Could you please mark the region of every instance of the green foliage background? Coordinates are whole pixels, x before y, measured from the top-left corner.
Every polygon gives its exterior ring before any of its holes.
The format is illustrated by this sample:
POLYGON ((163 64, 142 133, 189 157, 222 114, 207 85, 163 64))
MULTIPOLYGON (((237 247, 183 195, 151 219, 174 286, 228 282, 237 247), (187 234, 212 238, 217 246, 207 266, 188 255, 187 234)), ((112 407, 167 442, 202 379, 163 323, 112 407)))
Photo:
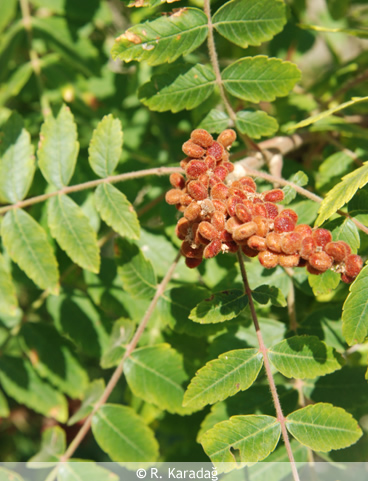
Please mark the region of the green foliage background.
MULTIPOLYGON (((246 0, 212 1, 215 38, 224 85, 236 117, 229 120, 210 62, 206 41, 207 21, 200 0, 170 4, 148 0, 142 9, 118 0, 9 0, 0 3, 0 185, 1 217, 0 294, 0 461, 58 461, 97 402, 173 260, 181 243, 175 238, 176 210, 162 201, 169 185, 167 176, 143 175, 112 185, 108 180, 94 189, 80 189, 6 212, 6 206, 29 198, 117 174, 177 165, 183 156, 180 146, 199 125, 217 133, 234 123, 239 135, 232 151, 235 160, 247 156, 241 133, 254 142, 301 131, 306 141, 301 149, 292 149, 283 160, 281 176, 325 198, 317 216, 318 204, 285 186, 285 202, 299 214, 299 222, 328 227, 336 240, 344 240, 366 260, 368 237, 351 219, 368 225, 367 155, 368 7, 361 1, 327 0, 319 5, 309 0, 263 0, 253 11, 246 0), (280 19, 254 31, 220 26, 230 15, 258 19, 271 10, 280 19), (132 35, 146 35, 146 48, 120 37, 128 28, 132 35), (178 33, 177 44, 164 39, 156 46, 156 35, 178 33), (191 7, 181 16, 162 15, 174 8, 191 7), (226 11, 230 3, 236 5, 233 13, 226 11), (340 208, 352 218, 337 214, 340 208)), ((134 461, 159 459, 169 461, 234 461, 228 448, 236 444, 242 461, 251 462, 270 456, 285 456, 249 308, 235 255, 221 255, 202 264, 199 269, 188 270, 181 259, 136 348, 125 363, 124 372, 108 401, 93 417, 92 430, 77 449, 75 457, 97 461, 134 461), (226 442, 223 459, 212 458, 219 441, 226 442), (204 300, 216 292, 209 310, 204 300), (263 429, 270 433, 260 450, 263 429)), ((292 276, 279 267, 268 272, 255 259, 246 264, 261 327, 285 416, 298 460, 306 460, 310 448, 320 460, 368 461, 367 311, 367 266, 349 289, 333 272, 313 277, 298 269, 292 276), (305 433, 300 424, 310 424, 305 433)), ((258 178, 259 190, 268 189, 270 184, 258 178)), ((261 169, 273 168, 258 162, 261 169)))

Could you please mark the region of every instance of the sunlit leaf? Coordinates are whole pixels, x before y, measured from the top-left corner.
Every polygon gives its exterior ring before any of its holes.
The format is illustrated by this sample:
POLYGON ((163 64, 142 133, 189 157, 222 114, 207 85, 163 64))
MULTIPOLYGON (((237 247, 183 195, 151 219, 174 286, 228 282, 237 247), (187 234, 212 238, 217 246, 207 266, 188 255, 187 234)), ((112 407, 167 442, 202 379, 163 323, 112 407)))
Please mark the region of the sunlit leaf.
POLYGON ((18 305, 15 288, 6 262, 4 258, 0 253, 0 314, 7 315, 15 315, 18 305))
POLYGON ((229 124, 230 120, 228 116, 225 112, 218 110, 212 109, 200 123, 198 127, 206 130, 212 133, 221 133, 225 129, 226 129, 229 124))
POLYGON ((0 202, 7 203, 15 203, 23 199, 26 195, 32 183, 35 168, 34 149, 31 140, 30 135, 24 127, 22 118, 14 112, 3 127, 0 145, 0 202))
POLYGON ((299 24, 299 28, 300 27, 307 30, 311 30, 319 32, 338 33, 342 33, 354 36, 360 38, 364 39, 368 39, 368 30, 361 29, 355 28, 356 29, 350 28, 336 28, 323 26, 304 24, 299 24))
POLYGON ((67 424, 70 426, 84 419, 91 413, 95 406, 95 404, 101 397, 103 393, 105 388, 105 382, 101 379, 95 380, 89 385, 84 394, 84 398, 80 407, 69 419, 67 424))
POLYGON ((158 456, 158 444, 154 436, 152 431, 135 412, 132 408, 126 406, 110 404, 105 404, 94 414, 92 422, 92 431, 95 438, 102 450, 106 452, 113 461, 122 462, 144 462, 155 461, 158 456))
POLYGON ((235 123, 240 132, 246 134, 251 138, 258 139, 263 136, 272 136, 278 129, 278 124, 276 120, 265 112, 260 110, 258 111, 243 111, 237 112, 236 116, 237 118, 235 123))
POLYGON ((213 404, 235 394, 239 391, 243 391, 249 388, 253 383, 257 377, 263 363, 263 358, 261 353, 256 349, 240 349, 227 352, 219 356, 219 358, 211 361, 198 371, 188 387, 184 397, 184 405, 201 408, 207 404, 213 404))
POLYGON ((227 421, 220 422, 201 436, 201 443, 205 451, 215 465, 219 468, 219 472, 226 472, 236 468, 257 462, 267 457, 275 448, 278 442, 281 432, 280 425, 276 418, 270 416, 260 415, 249 415, 247 416, 233 416, 227 421), (231 449, 238 453, 240 463, 236 461, 234 454, 231 451, 231 449))
POLYGON ((298 441, 316 451, 326 452, 335 449, 341 449, 349 446, 357 441, 362 436, 362 432, 354 418, 343 409, 327 403, 318 403, 300 409, 287 416, 286 421, 286 425, 288 430, 298 441))
POLYGON ((115 321, 109 340, 109 344, 104 353, 101 359, 100 363, 102 368, 106 369, 114 366, 118 364, 121 360, 126 350, 126 346, 130 340, 134 333, 135 327, 135 323, 128 319, 121 318, 115 321))
POLYGON ((45 121, 41 128, 38 152, 38 164, 43 175, 49 183, 60 189, 68 184, 74 172, 76 162, 79 149, 79 144, 77 140, 77 131, 73 116, 69 108, 64 105, 60 110, 56 118, 51 115, 47 116, 45 121))
POLYGON ((348 344, 351 345, 365 341, 364 340, 368 334, 368 266, 365 266, 356 279, 350 287, 350 292, 344 304, 342 317, 343 327, 343 334, 348 344))
POLYGON ((93 272, 99 272, 100 264, 100 254, 96 234, 90 224, 88 219, 80 207, 69 197, 65 195, 58 195, 50 199, 48 205, 48 224, 50 228, 51 235, 56 239, 60 246, 74 262, 84 268, 93 272))
POLYGON ((164 16, 133 26, 117 38, 111 52, 112 57, 114 60, 118 58, 126 62, 134 60, 140 61, 144 60, 150 65, 158 65, 162 63, 175 61, 180 56, 191 52, 203 43, 207 35, 208 29, 206 16, 201 9, 184 7, 164 16))
POLYGON ((340 369, 343 363, 342 357, 333 349, 315 336, 295 336, 282 341, 268 349, 268 356, 273 365, 286 377, 299 379, 312 378, 330 373, 340 369))
POLYGON ((308 282, 312 289, 315 296, 327 294, 336 288, 339 284, 341 278, 340 274, 332 271, 330 269, 325 272, 319 275, 315 275, 311 274, 308 275, 308 282))
POLYGON ((127 199, 126 196, 111 184, 103 184, 98 186, 95 192, 95 201, 96 207, 103 220, 119 234, 123 237, 127 237, 133 239, 138 239, 140 234, 140 227, 136 212, 131 204, 127 199))
POLYGON ((122 152, 123 136, 123 132, 121 127, 121 123, 119 119, 114 119, 110 113, 101 120, 94 131, 89 147, 89 162, 92 168, 97 175, 104 178, 112 174, 116 167, 120 158, 122 152))
POLYGON ((27 213, 21 209, 16 209, 7 213, 4 218, 1 225, 3 242, 12 260, 17 263, 22 270, 42 289, 50 289, 53 293, 58 293, 58 278, 59 278, 57 261, 49 243, 45 232, 39 224, 27 213))
POLYGON ((286 300, 280 289, 276 288, 277 287, 267 285, 263 285, 258 287, 252 291, 252 296, 258 303, 262 304, 266 304, 270 301, 272 305, 279 307, 283 307, 287 306, 286 300))

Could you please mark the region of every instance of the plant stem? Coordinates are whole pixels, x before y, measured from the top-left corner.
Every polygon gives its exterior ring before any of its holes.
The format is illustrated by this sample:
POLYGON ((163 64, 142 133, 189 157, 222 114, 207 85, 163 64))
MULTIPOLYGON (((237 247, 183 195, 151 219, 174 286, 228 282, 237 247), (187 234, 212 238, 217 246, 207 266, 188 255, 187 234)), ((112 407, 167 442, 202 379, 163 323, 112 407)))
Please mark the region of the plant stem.
MULTIPOLYGON (((229 115, 229 116, 235 125, 236 119, 236 114, 232 108, 228 99, 225 93, 219 65, 217 53, 215 45, 212 20, 210 6, 210 0, 204 0, 204 13, 206 14, 208 21, 208 34, 207 41, 209 54, 211 62, 216 78, 216 82, 218 86, 222 100, 229 115)), ((266 153, 262 151, 262 149, 245 134, 240 134, 245 144, 249 146, 253 149, 257 151, 262 153, 266 160, 268 157, 266 153)))
POLYGON ((4 214, 8 211, 18 208, 23 208, 41 202, 45 201, 52 197, 59 195, 64 195, 92 188, 96 187, 101 184, 110 183, 116 183, 130 179, 144 177, 150 175, 167 175, 173 173, 183 173, 182 169, 179 167, 160 167, 158 168, 154 168, 120 174, 75 185, 64 187, 63 189, 34 197, 0 208, 0 214, 4 214))
POLYGON ((266 374, 269 384, 274 405, 276 412, 278 422, 279 420, 282 435, 286 449, 291 465, 294 481, 300 481, 289 439, 285 420, 278 395, 276 385, 272 373, 267 353, 268 351, 264 343, 259 324, 253 301, 252 294, 248 281, 243 257, 241 251, 238 251, 238 258, 245 291, 248 298, 252 317, 256 333, 260 351, 263 357, 266 374))
POLYGON ((125 360, 130 356, 136 347, 152 315, 158 301, 165 289, 172 276, 182 254, 179 252, 161 282, 157 287, 155 294, 132 339, 126 348, 124 355, 109 381, 100 399, 96 403, 91 413, 84 422, 81 428, 61 458, 62 463, 66 461, 72 456, 83 440, 90 429, 92 422, 92 418, 99 408, 105 404, 120 378, 123 373, 125 360))
POLYGON ((51 113, 50 105, 48 100, 44 93, 44 87, 42 79, 41 74, 40 60, 36 51, 33 47, 32 22, 30 10, 30 6, 28 0, 20 0, 20 6, 23 20, 23 24, 26 31, 29 48, 29 55, 32 68, 36 78, 39 93, 41 102, 41 108, 44 119, 51 113))

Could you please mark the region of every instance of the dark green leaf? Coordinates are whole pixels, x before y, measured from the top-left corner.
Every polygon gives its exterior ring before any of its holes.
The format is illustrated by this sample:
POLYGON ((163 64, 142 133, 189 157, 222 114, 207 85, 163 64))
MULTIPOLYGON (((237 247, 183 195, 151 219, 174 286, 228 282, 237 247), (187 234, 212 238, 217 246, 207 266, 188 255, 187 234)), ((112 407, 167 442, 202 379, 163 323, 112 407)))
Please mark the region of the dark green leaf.
POLYGON ((161 112, 170 110, 174 113, 185 109, 190 110, 196 107, 205 101, 213 91, 216 81, 213 71, 208 67, 200 64, 194 65, 176 65, 166 69, 164 74, 153 75, 151 80, 139 89, 139 99, 148 107, 152 110, 161 112))
POLYGON ((281 31, 286 22, 285 7, 284 2, 277 0, 259 0, 255 3, 251 0, 233 0, 226 3, 217 11, 213 17, 213 23, 216 30, 227 39, 239 46, 245 48, 249 45, 258 46, 263 42, 270 40, 276 34, 281 31))
POLYGON ((2 387, 9 397, 14 398, 18 403, 23 404, 37 412, 49 417, 53 418, 63 423, 67 420, 67 405, 65 397, 38 377, 29 361, 17 357, 3 356, 0 359, 0 379, 2 387))
POLYGON ((126 350, 126 346, 131 339, 133 335, 135 327, 134 322, 128 319, 122 318, 116 321, 115 321, 113 329, 110 337, 109 344, 102 357, 100 363, 102 368, 106 369, 117 365, 121 360, 126 350))
POLYGON ((29 461, 29 463, 32 463, 32 467, 47 467, 55 465, 60 461, 61 456, 65 453, 66 447, 66 436, 64 430, 59 426, 53 426, 43 431, 42 435, 41 446, 39 452, 33 456, 29 461))
POLYGON ((15 315, 18 305, 15 288, 13 284, 10 272, 4 258, 0 253, 0 315, 15 315))
POLYGON ((109 404, 105 404, 95 414, 92 421, 92 430, 95 438, 101 449, 105 451, 113 461, 122 462, 146 462, 155 461, 158 456, 158 444, 151 430, 134 411, 132 408, 126 406, 109 404))
POLYGON ((247 57, 240 59, 229 66, 222 72, 222 76, 225 88, 230 93, 236 97, 252 102, 257 103, 261 101, 273 101, 277 97, 286 96, 289 92, 300 79, 300 72, 296 66, 289 62, 284 62, 279 59, 262 56, 256 56, 254 57, 247 57))
POLYGON ((138 239, 140 234, 140 227, 136 212, 131 204, 127 199, 125 195, 116 188, 110 184, 103 184, 98 186, 95 192, 95 200, 96 208, 100 214, 102 219, 118 233, 119 235, 133 239, 138 239))
POLYGON ((145 258, 141 250, 134 244, 124 239, 116 239, 116 260, 118 267, 118 273, 123 285, 125 291, 137 298, 152 298, 156 290, 156 277, 151 262, 145 258))
POLYGON ((100 264, 100 254, 96 234, 83 211, 71 198, 65 195, 59 195, 49 199, 48 210, 48 222, 52 236, 56 239, 60 246, 75 263, 86 269, 96 273, 99 272, 100 264))
POLYGON ((242 312, 248 304, 248 299, 244 292, 239 290, 230 290, 213 294, 211 297, 204 300, 197 305, 191 312, 189 318, 195 322, 203 324, 212 323, 217 323, 232 319, 242 312))
MULTIPOLYGON (((294 200, 297 194, 295 190, 292 186, 287 185, 282 189, 284 193, 284 199, 282 202, 283 206, 288 204, 293 200, 294 200)), ((308 176, 302 171, 298 171, 297 173, 292 176, 289 180, 291 182, 299 186, 303 186, 307 184, 308 184, 308 176)))
POLYGON ((49 183, 60 189, 69 184, 69 182, 74 172, 76 162, 79 150, 79 144, 77 140, 77 131, 73 116, 69 108, 64 105, 60 110, 56 119, 50 114, 46 119, 41 129, 38 153, 39 166, 44 176, 49 183))
POLYGON ((9 415, 10 411, 8 403, 6 398, 2 391, 0 391, 0 417, 3 418, 7 418, 9 415))
POLYGON ((19 208, 6 213, 1 225, 3 242, 12 260, 17 263, 22 270, 42 289, 50 289, 51 292, 57 293, 59 289, 58 281, 59 277, 57 261, 48 240, 45 232, 39 224, 27 213, 19 208))
POLYGON ((193 8, 189 8, 185 7, 164 16, 133 26, 117 38, 111 52, 113 59, 118 59, 128 62, 134 60, 140 61, 144 60, 150 65, 157 65, 168 62, 172 62, 182 55, 188 54, 202 44, 206 38, 208 29, 206 16, 201 9, 193 8))
POLYGON ((280 289, 272 286, 267 285, 263 285, 258 287, 252 291, 252 296, 258 303, 262 304, 266 304, 270 301, 272 305, 279 307, 286 307, 287 303, 285 298, 280 289))
POLYGON ((88 384, 88 375, 81 365, 77 357, 73 352, 69 343, 58 333, 54 327, 43 323, 27 323, 22 326, 20 334, 24 342, 25 350, 35 370, 41 377, 45 378, 73 399, 81 397, 88 384))

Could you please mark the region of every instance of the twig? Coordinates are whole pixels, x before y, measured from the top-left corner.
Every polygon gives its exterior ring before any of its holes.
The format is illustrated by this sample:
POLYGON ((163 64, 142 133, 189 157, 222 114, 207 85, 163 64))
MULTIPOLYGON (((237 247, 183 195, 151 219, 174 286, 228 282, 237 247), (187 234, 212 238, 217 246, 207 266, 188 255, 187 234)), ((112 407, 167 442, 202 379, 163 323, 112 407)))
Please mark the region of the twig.
POLYGON ((23 21, 24 28, 26 32, 29 48, 29 55, 32 68, 35 75, 39 92, 41 103, 41 107, 42 113, 44 118, 48 116, 51 112, 50 105, 47 98, 44 93, 44 87, 41 75, 41 63, 37 53, 33 48, 32 21, 30 10, 30 6, 28 0, 20 0, 20 5, 23 21))
POLYGON ((331 135, 328 135, 328 140, 334 145, 342 152, 349 156, 358 166, 362 166, 363 164, 358 155, 354 152, 343 145, 336 139, 331 135))
POLYGON ((253 301, 252 294, 248 281, 244 262, 241 251, 238 251, 238 256, 245 292, 248 298, 252 317, 256 333, 260 351, 263 357, 266 374, 269 384, 274 405, 276 411, 277 419, 280 424, 283 439, 291 466, 294 481, 300 481, 291 447, 286 425, 286 421, 282 410, 276 386, 272 373, 267 353, 268 351, 264 343, 259 324, 253 301))
POLYGON ((120 378, 123 373, 125 360, 130 356, 136 347, 148 323, 158 301, 160 297, 163 293, 167 285, 171 278, 181 256, 180 251, 174 261, 168 270, 162 281, 158 286, 155 294, 131 341, 128 345, 122 359, 114 372, 103 393, 99 400, 96 403, 91 413, 84 422, 81 428, 61 458, 61 462, 65 462, 72 456, 83 440, 90 429, 92 422, 92 418, 99 408, 105 404, 120 378))
POLYGON ((181 173, 182 169, 179 167, 160 167, 125 173, 116 175, 83 183, 65 187, 63 189, 34 197, 0 208, 0 215, 14 209, 27 207, 34 204, 45 201, 52 197, 59 195, 64 195, 96 187, 101 184, 110 183, 116 183, 130 179, 144 177, 150 175, 167 175, 173 173, 181 173))
MULTIPOLYGON (((235 123, 237 119, 236 114, 232 108, 226 95, 225 92, 219 66, 218 58, 214 40, 213 27, 211 14, 210 7, 210 0, 204 0, 204 13, 206 14, 208 21, 208 34, 207 41, 210 59, 216 78, 216 82, 219 88, 221 97, 227 111, 231 119, 235 123)), ((261 148, 246 135, 244 134, 240 134, 245 144, 249 146, 253 149, 257 151, 262 153, 266 160, 268 160, 268 156, 267 153, 263 152, 261 148)))

